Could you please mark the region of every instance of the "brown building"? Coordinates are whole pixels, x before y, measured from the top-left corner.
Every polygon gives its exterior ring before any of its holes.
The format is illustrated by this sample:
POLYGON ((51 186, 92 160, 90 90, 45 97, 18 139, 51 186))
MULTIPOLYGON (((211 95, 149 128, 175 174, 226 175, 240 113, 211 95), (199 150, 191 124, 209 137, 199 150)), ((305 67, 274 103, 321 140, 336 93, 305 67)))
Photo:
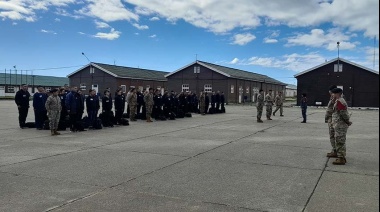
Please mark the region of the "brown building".
POLYGON ((169 73, 167 72, 148 70, 144 69, 127 67, 112 65, 97 63, 91 63, 68 75, 69 81, 70 86, 77 86, 82 90, 87 92, 91 88, 102 94, 106 88, 110 88, 112 94, 119 87, 123 88, 124 92, 127 92, 131 87, 137 88, 141 90, 148 88, 160 89, 165 90, 167 82, 167 80, 164 76, 169 73))
POLYGON ((254 73, 231 68, 200 61, 196 61, 165 76, 168 80, 167 87, 169 90, 180 91, 190 91, 195 92, 198 94, 202 91, 212 92, 213 91, 217 91, 224 92, 227 102, 232 103, 242 103, 245 95, 248 101, 255 102, 257 97, 258 91, 262 88, 266 93, 270 90, 276 91, 285 91, 286 84, 264 75, 254 73))
POLYGON ((308 103, 309 105, 326 106, 329 100, 328 88, 332 85, 336 85, 343 89, 345 99, 350 107, 379 107, 379 73, 373 70, 341 58, 336 58, 336 59, 329 61, 300 73, 295 75, 297 79, 297 91, 298 95, 297 106, 303 93, 307 93, 308 103))

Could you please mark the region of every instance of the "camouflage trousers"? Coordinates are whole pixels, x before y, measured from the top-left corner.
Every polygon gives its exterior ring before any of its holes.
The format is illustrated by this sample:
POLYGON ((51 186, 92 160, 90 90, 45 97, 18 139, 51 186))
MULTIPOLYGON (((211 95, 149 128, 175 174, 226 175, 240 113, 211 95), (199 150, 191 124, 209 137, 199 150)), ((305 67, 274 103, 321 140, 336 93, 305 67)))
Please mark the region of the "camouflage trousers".
POLYGON ((348 128, 346 124, 345 126, 342 124, 334 124, 334 128, 335 134, 334 132, 335 138, 335 144, 336 150, 338 157, 345 157, 346 155, 346 136, 348 128))
POLYGON ((48 111, 49 125, 49 126, 51 130, 55 130, 58 129, 59 119, 60 121, 60 113, 62 112, 58 111, 48 111))
POLYGON ((130 118, 131 120, 135 119, 137 109, 137 105, 130 105, 130 118))
POLYGON ((330 142, 332 147, 332 151, 336 152, 336 148, 335 137, 335 130, 332 124, 333 123, 328 123, 329 131, 330 142))
POLYGON ((266 108, 266 117, 269 118, 272 116, 272 112, 273 108, 272 110, 272 105, 267 105, 266 108))
POLYGON ((146 105, 146 116, 148 119, 151 118, 153 107, 152 105, 146 105))
POLYGON ((283 115, 283 105, 276 105, 276 108, 274 112, 273 111, 274 115, 279 109, 280 111, 280 115, 283 115))
POLYGON ((204 114, 205 112, 205 104, 200 104, 199 106, 200 114, 204 114))
POLYGON ((263 107, 264 106, 260 105, 258 106, 257 107, 257 119, 261 119, 263 111, 263 107))

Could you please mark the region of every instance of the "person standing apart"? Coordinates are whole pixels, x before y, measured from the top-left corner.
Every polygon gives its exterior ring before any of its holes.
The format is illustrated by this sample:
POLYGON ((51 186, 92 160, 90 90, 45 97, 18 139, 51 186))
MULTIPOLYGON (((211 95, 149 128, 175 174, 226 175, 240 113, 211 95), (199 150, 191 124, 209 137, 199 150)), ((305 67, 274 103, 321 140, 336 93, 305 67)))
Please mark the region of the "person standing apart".
POLYGON ((134 88, 132 88, 131 93, 128 100, 128 104, 130 108, 130 121, 137 121, 135 117, 136 116, 137 108, 137 98, 136 89, 134 88))
POLYGON ((273 113, 273 116, 275 116, 275 114, 279 109, 280 111, 280 115, 282 118, 283 114, 283 98, 282 93, 283 92, 279 91, 277 96, 275 98, 276 109, 275 110, 273 113))
POLYGON ((348 106, 346 102, 342 96, 343 90, 339 88, 336 88, 331 91, 332 92, 334 96, 335 102, 333 109, 332 120, 332 124, 334 128, 335 134, 335 143, 337 155, 338 158, 332 163, 335 165, 345 165, 346 162, 347 164, 346 157, 346 136, 348 128, 353 124, 350 120, 350 116, 348 112, 348 106))
POLYGON ((149 88, 149 91, 146 92, 144 96, 144 100, 146 108, 146 116, 147 120, 145 121, 149 122, 152 122, 151 117, 152 119, 152 112, 154 104, 153 89, 154 88, 149 88))
POLYGON ((262 119, 261 119, 263 111, 264 103, 264 92, 261 88, 257 97, 257 122, 259 123, 263 123, 262 119))
POLYGON ((30 108, 29 102, 30 94, 28 91, 28 85, 24 84, 23 83, 20 90, 16 92, 15 98, 15 102, 18 108, 19 114, 19 125, 22 130, 25 126, 26 119, 28 114, 29 106, 30 108))
POLYGON ((267 120, 272 120, 271 118, 273 107, 273 103, 272 90, 269 90, 268 94, 265 96, 266 108, 266 114, 267 120))
POLYGON ((330 92, 338 86, 334 85, 329 88, 330 99, 327 106, 325 117, 325 123, 329 124, 328 125, 329 130, 329 134, 330 142, 332 147, 332 151, 329 153, 327 153, 327 157, 337 157, 335 142, 335 133, 334 128, 332 124, 332 120, 333 108, 335 103, 335 99, 333 94, 334 93, 330 92))
POLYGON ((306 115, 307 109, 307 101, 308 101, 306 97, 307 96, 304 92, 304 94, 302 94, 302 98, 300 102, 301 109, 303 120, 301 123, 306 123, 307 117, 307 113, 306 115))
POLYGON ((58 129, 58 124, 59 124, 61 109, 62 111, 61 100, 59 96, 58 97, 59 91, 58 89, 54 89, 52 90, 51 91, 52 95, 49 96, 46 101, 45 106, 48 116, 49 120, 49 124, 52 136, 59 135, 61 134, 57 131, 58 129))
POLYGON ((35 121, 36 129, 38 130, 42 130, 44 123, 47 117, 47 113, 46 109, 45 104, 47 100, 48 96, 46 93, 44 88, 42 87, 38 87, 38 92, 33 95, 33 107, 35 115, 35 121))

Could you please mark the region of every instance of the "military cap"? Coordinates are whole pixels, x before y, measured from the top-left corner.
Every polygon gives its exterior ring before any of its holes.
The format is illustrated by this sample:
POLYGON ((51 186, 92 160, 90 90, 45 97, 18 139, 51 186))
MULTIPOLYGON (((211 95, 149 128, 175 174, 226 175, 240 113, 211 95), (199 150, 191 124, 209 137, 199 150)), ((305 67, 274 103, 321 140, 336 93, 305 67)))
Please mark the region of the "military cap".
POLYGON ((335 88, 330 91, 333 93, 341 93, 344 91, 340 88, 335 88))

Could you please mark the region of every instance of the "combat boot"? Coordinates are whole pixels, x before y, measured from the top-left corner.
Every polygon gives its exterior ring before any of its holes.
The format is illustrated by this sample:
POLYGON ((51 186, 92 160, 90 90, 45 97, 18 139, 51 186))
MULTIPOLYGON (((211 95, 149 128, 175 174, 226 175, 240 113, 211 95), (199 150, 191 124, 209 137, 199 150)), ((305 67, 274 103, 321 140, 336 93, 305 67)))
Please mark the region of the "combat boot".
POLYGON ((335 151, 333 151, 329 153, 328 152, 326 156, 330 158, 338 158, 337 152, 335 151))
POLYGON ((273 120, 269 117, 267 117, 267 120, 273 120))
POLYGON ((333 162, 334 165, 345 165, 347 161, 346 160, 344 157, 340 157, 338 158, 334 161, 333 162))
POLYGON ((147 122, 153 122, 149 116, 147 119, 147 122))
POLYGON ((259 123, 263 123, 263 122, 261 119, 257 119, 258 124, 259 123))
POLYGON ((54 131, 55 136, 56 135, 61 135, 57 130, 56 128, 54 131))
POLYGON ((51 130, 51 136, 55 136, 56 135, 54 131, 55 130, 51 130))

